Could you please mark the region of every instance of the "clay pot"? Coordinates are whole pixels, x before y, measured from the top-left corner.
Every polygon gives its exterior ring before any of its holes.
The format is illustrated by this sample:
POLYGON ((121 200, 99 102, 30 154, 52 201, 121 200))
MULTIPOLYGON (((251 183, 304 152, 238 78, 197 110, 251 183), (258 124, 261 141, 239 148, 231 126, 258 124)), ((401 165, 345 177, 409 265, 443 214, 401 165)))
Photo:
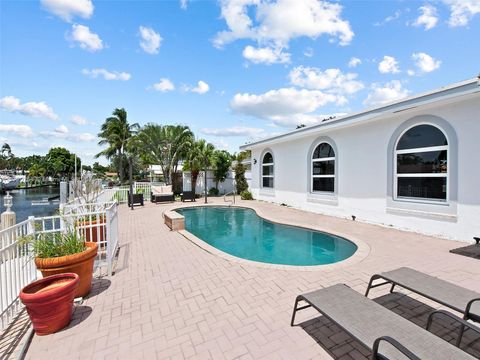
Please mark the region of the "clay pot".
POLYGON ((86 248, 88 249, 80 253, 52 258, 35 258, 35 263, 38 270, 41 271, 44 277, 62 273, 75 273, 80 277, 79 284, 74 297, 83 297, 90 293, 93 274, 93 270, 94 260, 97 254, 98 248, 98 244, 91 242, 85 242, 86 248))
POLYGON ((79 276, 74 273, 64 273, 43 278, 32 283, 23 288, 20 293, 20 298, 26 308, 36 334, 41 336, 51 334, 60 330, 69 324, 72 316, 73 302, 79 282, 79 276))
MULTIPOLYGON (((86 239, 87 242, 104 242, 106 239, 106 222, 104 217, 94 220, 81 220, 77 222, 77 228, 80 232, 82 236, 86 239)), ((101 244, 104 246, 106 244, 101 244)))

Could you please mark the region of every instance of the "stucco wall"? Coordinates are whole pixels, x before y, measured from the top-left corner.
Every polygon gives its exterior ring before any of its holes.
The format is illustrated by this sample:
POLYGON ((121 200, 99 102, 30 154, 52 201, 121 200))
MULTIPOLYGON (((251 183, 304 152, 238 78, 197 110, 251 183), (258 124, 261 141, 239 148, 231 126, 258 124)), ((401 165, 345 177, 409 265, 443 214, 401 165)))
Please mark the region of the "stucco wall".
POLYGON ((280 203, 314 212, 349 218, 354 214, 359 221, 370 222, 447 238, 469 241, 475 236, 480 236, 480 101, 478 97, 448 105, 424 107, 419 111, 411 110, 377 120, 339 129, 324 130, 318 129, 316 133, 300 139, 260 145, 252 149, 252 159, 257 159, 257 164, 252 164, 252 191, 256 199, 280 203), (450 199, 447 204, 435 204, 393 200, 393 150, 398 134, 404 128, 420 122, 431 123, 441 127, 446 133, 450 145, 448 158, 450 199), (312 148, 320 139, 329 139, 336 148, 336 192, 332 195, 315 194, 310 192, 310 157, 312 148), (268 148, 272 151, 274 158, 275 185, 273 190, 261 188, 260 175, 262 153, 268 148))

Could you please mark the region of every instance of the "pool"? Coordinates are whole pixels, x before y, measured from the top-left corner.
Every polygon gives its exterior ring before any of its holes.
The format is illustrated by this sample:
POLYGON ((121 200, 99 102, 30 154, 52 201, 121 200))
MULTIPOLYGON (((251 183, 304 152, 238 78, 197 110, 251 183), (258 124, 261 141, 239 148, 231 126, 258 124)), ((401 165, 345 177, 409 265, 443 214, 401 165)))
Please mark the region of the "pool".
POLYGON ((274 223, 259 217, 254 210, 245 208, 231 207, 200 207, 178 209, 174 210, 185 217, 185 229, 210 245, 224 252, 237 257, 264 263, 287 265, 308 266, 330 264, 346 259, 353 255, 358 248, 354 243, 341 237, 330 234, 297 227, 274 223))

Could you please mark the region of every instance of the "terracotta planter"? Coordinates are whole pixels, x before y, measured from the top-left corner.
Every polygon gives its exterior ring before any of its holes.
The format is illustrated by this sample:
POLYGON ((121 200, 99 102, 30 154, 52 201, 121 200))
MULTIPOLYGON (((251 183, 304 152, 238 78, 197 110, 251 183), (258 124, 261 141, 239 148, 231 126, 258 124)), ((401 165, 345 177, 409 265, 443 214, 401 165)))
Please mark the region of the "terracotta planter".
POLYGON ((94 260, 98 250, 98 244, 91 242, 86 242, 87 250, 76 254, 53 258, 35 258, 35 262, 37 269, 41 271, 43 276, 46 277, 52 275, 63 273, 75 273, 80 277, 79 284, 74 297, 84 297, 90 292, 93 273, 93 268, 94 260))
MULTIPOLYGON (((102 242, 106 241, 106 223, 105 218, 101 218, 97 220, 91 220, 79 221, 76 223, 77 227, 81 234, 86 240, 86 242, 102 242)), ((101 244, 104 246, 106 244, 101 244)))
POLYGON ((79 283, 79 276, 74 273, 64 273, 43 278, 32 283, 23 288, 20 294, 21 301, 25 305, 36 334, 41 336, 50 334, 58 331, 67 326, 71 320, 74 296, 79 283))

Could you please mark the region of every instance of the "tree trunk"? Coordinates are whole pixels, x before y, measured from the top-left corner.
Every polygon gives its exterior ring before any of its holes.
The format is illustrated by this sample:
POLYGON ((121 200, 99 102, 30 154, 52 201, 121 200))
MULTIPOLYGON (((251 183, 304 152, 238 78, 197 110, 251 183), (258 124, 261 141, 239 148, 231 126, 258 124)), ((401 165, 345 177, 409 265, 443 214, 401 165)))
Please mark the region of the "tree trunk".
POLYGON ((197 170, 193 171, 191 171, 191 179, 192 185, 191 183, 192 189, 191 189, 195 194, 196 190, 196 186, 197 180, 199 173, 199 171, 197 170))
POLYGON ((123 155, 121 151, 119 151, 119 160, 118 158, 119 174, 120 184, 122 184, 124 179, 124 175, 123 160, 123 155))
POLYGON ((205 179, 204 182, 205 198, 205 203, 207 203, 207 196, 208 192, 207 185, 207 167, 205 163, 204 178, 205 179))

